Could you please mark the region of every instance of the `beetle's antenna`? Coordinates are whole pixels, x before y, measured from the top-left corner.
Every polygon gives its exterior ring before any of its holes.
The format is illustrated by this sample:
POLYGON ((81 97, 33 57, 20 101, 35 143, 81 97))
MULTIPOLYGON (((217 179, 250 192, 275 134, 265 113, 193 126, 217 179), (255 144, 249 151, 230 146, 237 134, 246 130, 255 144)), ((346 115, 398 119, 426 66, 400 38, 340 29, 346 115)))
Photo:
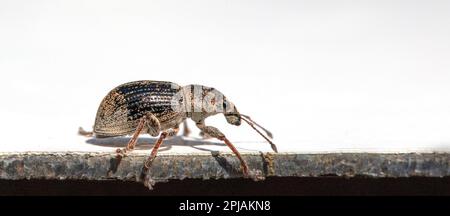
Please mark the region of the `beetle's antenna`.
POLYGON ((241 119, 245 121, 248 124, 257 132, 265 139, 268 141, 272 148, 274 152, 278 153, 278 151, 276 145, 268 138, 254 126, 256 125, 265 131, 269 137, 272 137, 270 132, 257 124, 247 116, 241 114, 241 119))
POLYGON ((244 117, 249 121, 253 123, 253 124, 257 126, 264 131, 267 135, 268 136, 272 139, 273 139, 273 136, 271 132, 260 125, 251 119, 250 116, 243 114, 239 114, 242 116, 240 117, 244 117))

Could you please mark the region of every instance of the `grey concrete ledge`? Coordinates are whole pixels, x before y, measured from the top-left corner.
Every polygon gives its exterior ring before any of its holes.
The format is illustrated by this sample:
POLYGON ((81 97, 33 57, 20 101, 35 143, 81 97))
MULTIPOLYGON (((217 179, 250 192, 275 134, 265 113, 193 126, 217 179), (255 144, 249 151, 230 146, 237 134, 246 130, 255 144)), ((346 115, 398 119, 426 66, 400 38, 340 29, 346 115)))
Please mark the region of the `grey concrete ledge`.
MULTIPOLYGON (((338 176, 345 177, 363 176, 375 178, 394 177, 411 177, 415 176, 428 177, 441 177, 450 176, 450 153, 398 154, 356 153, 312 154, 279 153, 281 154, 244 154, 243 156, 251 169, 260 169, 265 176, 300 177, 338 176)), ((134 154, 124 158, 119 163, 114 154, 104 153, 71 153, 18 153, 14 154, 0 153, 0 179, 14 180, 23 179, 60 179, 101 180, 114 179, 130 181, 140 181, 143 162, 147 155, 134 154)), ((158 156, 153 165, 151 172, 152 177, 155 181, 160 182, 175 179, 193 178, 200 179, 242 178, 239 168, 239 162, 234 155, 221 153, 220 155, 202 154, 173 155, 167 154, 158 156)))

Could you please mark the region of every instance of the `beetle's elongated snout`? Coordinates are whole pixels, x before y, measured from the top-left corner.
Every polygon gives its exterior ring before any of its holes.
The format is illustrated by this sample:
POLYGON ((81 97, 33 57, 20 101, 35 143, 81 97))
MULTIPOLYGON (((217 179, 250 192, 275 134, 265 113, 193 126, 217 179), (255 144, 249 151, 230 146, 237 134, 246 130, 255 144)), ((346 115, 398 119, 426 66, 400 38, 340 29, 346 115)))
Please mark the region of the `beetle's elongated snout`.
POLYGON ((228 123, 233 125, 237 126, 241 125, 241 116, 240 114, 233 103, 224 98, 223 103, 223 113, 228 123))
POLYGON ((233 125, 237 126, 241 125, 241 118, 239 114, 240 113, 230 113, 228 114, 226 113, 224 114, 226 119, 228 123, 233 125))

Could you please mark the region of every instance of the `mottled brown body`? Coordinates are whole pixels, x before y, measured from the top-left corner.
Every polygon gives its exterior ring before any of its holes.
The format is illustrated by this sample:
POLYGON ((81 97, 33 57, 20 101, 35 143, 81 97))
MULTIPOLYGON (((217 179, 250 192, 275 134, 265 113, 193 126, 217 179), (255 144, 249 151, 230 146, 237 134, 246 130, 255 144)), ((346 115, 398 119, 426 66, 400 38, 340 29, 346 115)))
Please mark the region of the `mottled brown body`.
MULTIPOLYGON (((147 113, 152 113, 158 119, 161 126, 160 130, 165 130, 178 126, 186 117, 185 113, 174 111, 171 104, 172 99, 182 88, 175 83, 160 81, 136 81, 123 84, 115 88, 108 93, 102 101, 97 112, 94 128, 94 134, 98 137, 113 137, 117 136, 130 135, 134 133, 141 118, 147 113)), ((143 134, 149 130, 143 130, 143 134)))
MULTIPOLYGON (((204 136, 215 138, 224 142, 236 155, 239 159, 245 176, 249 176, 248 166, 232 143, 226 137, 220 130, 214 127, 205 125, 205 119, 209 117, 220 113, 224 115, 228 123, 237 126, 241 125, 241 119, 247 123, 270 143, 276 153, 276 146, 262 133, 256 127, 265 131, 268 137, 272 138, 271 133, 259 125, 246 115, 240 114, 232 102, 231 102, 220 92, 214 88, 198 85, 188 85, 182 87, 172 82, 143 80, 123 84, 115 88, 108 93, 102 101, 98 109, 92 135, 98 138, 132 135, 132 136, 125 149, 117 149, 118 157, 121 158, 134 149, 138 136, 142 133, 147 133, 155 137, 159 135, 158 139, 153 147, 151 154, 144 165, 145 170, 149 170, 153 161, 156 157, 158 149, 165 138, 176 135, 179 129, 179 125, 188 118, 194 121, 196 125, 204 136)), ((144 183, 150 188, 154 185, 149 177, 144 183)), ((256 181, 260 176, 257 172, 253 172, 252 176, 256 181)), ((90 133, 80 129, 80 134, 86 135, 90 135, 90 133)))

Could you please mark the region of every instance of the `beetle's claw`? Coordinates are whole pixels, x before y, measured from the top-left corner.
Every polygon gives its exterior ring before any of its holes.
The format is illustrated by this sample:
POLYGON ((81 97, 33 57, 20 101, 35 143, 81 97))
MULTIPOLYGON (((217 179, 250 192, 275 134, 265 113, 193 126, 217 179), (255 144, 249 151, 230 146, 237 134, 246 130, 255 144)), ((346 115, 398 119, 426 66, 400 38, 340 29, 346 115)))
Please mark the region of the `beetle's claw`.
POLYGON ((148 188, 149 190, 153 190, 153 186, 154 186, 156 182, 152 179, 150 174, 148 174, 150 173, 146 174, 144 181, 144 186, 148 188))
POLYGON ((117 156, 118 158, 122 158, 127 156, 126 149, 123 149, 120 148, 116 149, 117 156))
POLYGON ((265 177, 261 170, 253 169, 254 170, 250 170, 248 176, 250 178, 254 181, 261 181, 265 180, 265 177))

